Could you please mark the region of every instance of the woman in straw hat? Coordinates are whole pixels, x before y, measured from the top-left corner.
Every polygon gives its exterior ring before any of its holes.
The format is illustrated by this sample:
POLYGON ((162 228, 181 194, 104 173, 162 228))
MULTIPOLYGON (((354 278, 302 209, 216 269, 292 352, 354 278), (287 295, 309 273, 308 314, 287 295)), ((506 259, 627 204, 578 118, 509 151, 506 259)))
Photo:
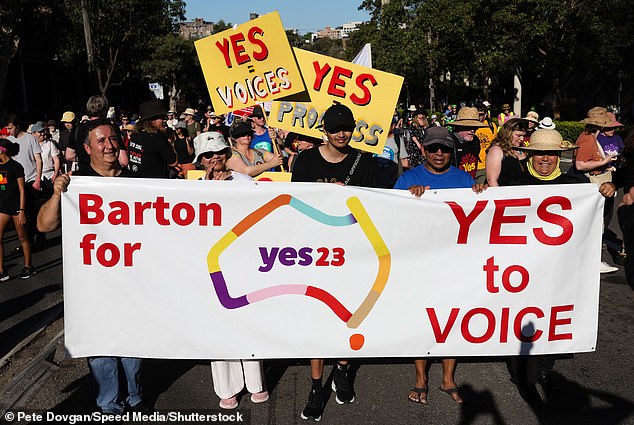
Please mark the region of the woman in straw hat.
POLYGON ((486 176, 489 186, 511 185, 515 184, 519 179, 523 169, 521 162, 527 156, 524 152, 515 148, 524 146, 524 138, 526 134, 526 126, 523 120, 515 119, 511 119, 501 126, 491 145, 487 151, 486 160, 486 176))
MULTIPOLYGON (((516 148, 526 152, 528 156, 525 169, 520 178, 518 185, 534 185, 580 183, 583 182, 572 175, 562 173, 559 167, 561 153, 577 148, 569 142, 565 141, 557 130, 539 130, 533 134, 528 146, 516 148)), ((553 368, 556 355, 511 356, 508 361, 512 381, 517 385, 521 395, 526 399, 539 402, 540 396, 535 387, 538 382, 543 386, 548 386, 549 371, 553 368)), ((599 192, 606 198, 613 196, 616 190, 615 184, 606 182, 599 186, 599 192)))

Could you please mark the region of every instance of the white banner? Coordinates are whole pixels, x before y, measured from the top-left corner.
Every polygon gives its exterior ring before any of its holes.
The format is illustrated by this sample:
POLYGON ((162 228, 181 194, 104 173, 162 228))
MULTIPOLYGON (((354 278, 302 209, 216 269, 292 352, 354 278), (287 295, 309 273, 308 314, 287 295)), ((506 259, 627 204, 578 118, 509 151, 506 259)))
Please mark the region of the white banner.
POLYGON ((595 350, 598 318, 599 272, 603 199, 594 184, 491 188, 479 195, 464 189, 427 191, 419 200, 405 191, 367 189, 312 183, 253 183, 74 177, 63 199, 63 248, 66 344, 71 356, 113 355, 161 358, 273 358, 471 356, 581 352, 595 350))

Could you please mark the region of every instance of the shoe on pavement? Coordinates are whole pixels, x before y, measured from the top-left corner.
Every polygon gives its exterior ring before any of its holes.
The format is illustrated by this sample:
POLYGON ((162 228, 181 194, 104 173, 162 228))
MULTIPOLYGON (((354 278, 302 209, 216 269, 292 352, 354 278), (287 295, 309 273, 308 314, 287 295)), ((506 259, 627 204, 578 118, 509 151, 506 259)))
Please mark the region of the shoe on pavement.
POLYGON ((23 279, 27 279, 31 277, 36 274, 35 270, 33 266, 29 266, 31 267, 24 267, 21 272, 20 274, 20 278, 23 279))
POLYGON ((611 266, 607 263, 605 262, 601 262, 600 265, 600 273, 604 274, 607 273, 611 273, 615 272, 619 270, 618 267, 611 266))
POLYGON ((261 392, 253 393, 251 395, 251 401, 254 403, 261 403, 266 402, 269 398, 269 394, 266 390, 261 392))
POLYGON ((335 399, 338 404, 351 403, 355 401, 355 395, 353 390, 349 382, 348 378, 347 369, 347 365, 344 367, 338 364, 335 365, 334 376, 332 382, 332 390, 336 392, 336 397, 335 399))
POLYGON ((0 281, 4 282, 10 279, 10 275, 6 272, 2 271, 4 272, 0 272, 0 281))
POLYGON ((323 413, 323 403, 322 392, 321 388, 313 387, 310 392, 308 398, 308 402, 301 414, 301 418, 305 420, 311 418, 316 422, 320 421, 323 413))
POLYGON ((238 403, 237 398, 236 396, 233 396, 227 399, 221 399, 219 405, 220 408, 229 410, 234 409, 238 407, 238 403))

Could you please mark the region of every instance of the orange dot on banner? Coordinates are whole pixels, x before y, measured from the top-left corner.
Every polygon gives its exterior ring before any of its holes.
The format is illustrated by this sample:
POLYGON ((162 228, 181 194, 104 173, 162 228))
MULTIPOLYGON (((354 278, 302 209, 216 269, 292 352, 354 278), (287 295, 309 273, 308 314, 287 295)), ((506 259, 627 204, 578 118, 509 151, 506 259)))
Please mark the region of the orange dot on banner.
POLYGON ((362 348, 364 344, 365 340, 364 336, 361 334, 354 334, 349 338, 350 346, 353 350, 358 350, 362 348))

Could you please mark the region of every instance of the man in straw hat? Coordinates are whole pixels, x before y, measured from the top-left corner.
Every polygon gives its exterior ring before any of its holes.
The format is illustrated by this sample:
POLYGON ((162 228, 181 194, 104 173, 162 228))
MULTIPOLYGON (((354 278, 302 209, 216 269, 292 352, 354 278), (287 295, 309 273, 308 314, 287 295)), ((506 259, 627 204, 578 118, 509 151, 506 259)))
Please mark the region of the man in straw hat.
POLYGON ((454 147, 453 162, 454 166, 468 173, 475 179, 479 160, 480 146, 480 142, 475 134, 477 129, 488 126, 479 119, 478 109, 474 107, 463 107, 458 111, 457 118, 451 125, 455 143, 454 147))
POLYGON ((165 122, 167 110, 158 99, 153 99, 140 104, 140 117, 135 126, 136 132, 132 134, 129 144, 130 158, 130 169, 140 177, 149 178, 168 178, 170 169, 178 165, 176 153, 167 140, 165 132, 166 128, 165 122))

